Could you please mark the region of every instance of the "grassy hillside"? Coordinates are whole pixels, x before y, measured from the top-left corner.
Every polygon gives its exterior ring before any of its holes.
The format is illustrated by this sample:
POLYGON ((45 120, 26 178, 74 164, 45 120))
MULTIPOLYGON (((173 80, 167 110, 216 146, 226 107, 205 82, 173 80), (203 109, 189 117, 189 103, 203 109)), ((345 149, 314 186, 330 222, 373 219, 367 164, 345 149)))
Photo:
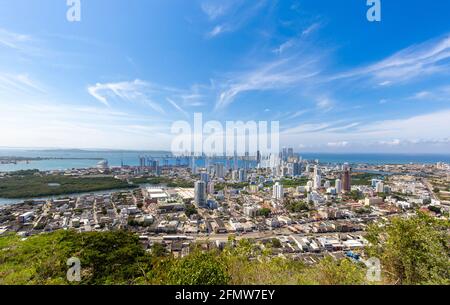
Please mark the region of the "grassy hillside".
MULTIPOLYGON (((69 231, 60 231, 53 233, 31 237, 23 241, 14 235, 0 236, 0 284, 71 284, 66 280, 67 258, 77 257, 81 260, 82 274, 81 284, 132 284, 136 285, 159 284, 189 285, 204 284, 212 285, 219 284, 323 284, 327 285, 342 284, 366 284, 366 268, 362 265, 346 259, 339 261, 327 258, 313 266, 306 266, 298 261, 279 258, 269 259, 270 247, 262 249, 250 241, 242 240, 234 247, 228 246, 222 252, 193 249, 190 255, 180 260, 164 253, 164 248, 159 245, 154 246, 152 253, 144 251, 136 235, 126 232, 85 233, 81 234, 69 231)), ((383 228, 377 227, 372 229, 368 237, 373 241, 369 249, 381 259, 384 271, 382 283, 395 284, 450 284, 448 222, 436 221, 423 214, 411 219, 398 219, 383 228)))

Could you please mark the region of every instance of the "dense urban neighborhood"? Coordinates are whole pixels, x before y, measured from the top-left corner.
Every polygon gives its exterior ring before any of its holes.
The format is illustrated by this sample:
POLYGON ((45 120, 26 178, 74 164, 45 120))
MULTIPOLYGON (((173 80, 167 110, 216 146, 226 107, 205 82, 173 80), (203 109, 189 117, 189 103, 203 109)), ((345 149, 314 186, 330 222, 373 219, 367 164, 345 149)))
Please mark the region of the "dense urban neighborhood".
POLYGON ((22 238, 63 230, 71 230, 82 233, 126 230, 137 235, 143 247, 149 251, 157 244, 176 257, 183 257, 189 254, 194 243, 209 248, 223 249, 229 241, 251 240, 263 247, 270 243, 272 256, 289 257, 312 265, 328 254, 336 258, 350 257, 357 260, 362 259, 367 242, 365 237, 367 225, 382 223, 393 217, 409 217, 420 211, 436 218, 448 219, 450 208, 450 166, 444 163, 430 164, 336 164, 322 163, 318 160, 304 160, 290 148, 275 158, 236 157, 224 160, 204 157, 201 167, 195 157, 191 157, 187 165, 172 165, 142 157, 139 166, 110 167, 106 161, 101 161, 96 168, 44 172, 35 170, 0 174, 0 192, 4 192, 4 185, 22 184, 17 190, 26 191, 26 182, 41 179, 55 195, 43 199, 27 198, 15 204, 0 206, 0 234, 16 234, 22 238), (91 192, 78 188, 69 188, 87 182, 95 184, 97 179, 110 182, 109 190, 91 192), (58 189, 66 186, 67 195, 59 194, 58 189), (71 184, 64 185, 66 180, 72 180, 71 184))

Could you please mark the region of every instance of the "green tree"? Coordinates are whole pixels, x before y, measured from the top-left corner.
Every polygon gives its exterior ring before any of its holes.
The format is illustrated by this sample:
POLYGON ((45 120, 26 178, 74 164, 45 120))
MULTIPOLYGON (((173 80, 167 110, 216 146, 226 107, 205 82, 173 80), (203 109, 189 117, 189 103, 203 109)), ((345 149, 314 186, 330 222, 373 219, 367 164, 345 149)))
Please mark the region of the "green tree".
POLYGON ((229 281, 229 277, 225 265, 218 254, 218 253, 212 251, 208 252, 203 252, 196 248, 193 253, 186 257, 175 261, 168 272, 168 284, 175 285, 226 285, 229 281))
POLYGON ((381 225, 373 225, 369 228, 367 238, 370 243, 367 251, 370 256, 380 258, 384 277, 388 283, 403 284, 450 284, 450 266, 449 243, 450 241, 448 231, 450 224, 449 220, 439 220, 420 212, 416 216, 409 218, 404 218, 398 217, 391 220, 391 222, 381 225))
POLYGON ((258 213, 259 215, 267 218, 268 217, 271 215, 271 209, 267 208, 263 208, 261 209, 260 209, 258 213))
POLYGON ((304 274, 299 284, 308 284, 331 285, 360 285, 365 283, 366 269, 360 265, 351 261, 348 259, 336 260, 329 256, 320 261, 317 265, 309 268, 304 274))
POLYGON ((151 249, 152 251, 152 255, 156 257, 162 257, 166 255, 166 248, 160 243, 154 243, 151 249))
POLYGON ((190 216, 194 215, 198 214, 198 212, 194 205, 190 204, 188 204, 185 209, 185 213, 187 217, 192 217, 190 216))

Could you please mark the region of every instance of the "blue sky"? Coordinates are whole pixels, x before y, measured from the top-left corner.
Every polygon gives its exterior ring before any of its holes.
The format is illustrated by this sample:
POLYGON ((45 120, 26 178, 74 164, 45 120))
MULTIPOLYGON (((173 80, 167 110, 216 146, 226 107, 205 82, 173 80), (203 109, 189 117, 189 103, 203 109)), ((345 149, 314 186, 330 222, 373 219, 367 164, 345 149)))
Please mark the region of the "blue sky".
POLYGON ((0 146, 25 147, 144 149, 169 149, 172 138, 170 127, 175 120, 193 120, 193 112, 202 112, 205 120, 278 120, 281 126, 281 145, 294 147, 297 151, 330 152, 413 152, 448 153, 450 148, 450 2, 446 0, 424 1, 382 0, 382 22, 372 24, 366 20, 366 0, 339 1, 295 0, 263 0, 259 1, 231 0, 135 0, 129 1, 81 0, 81 22, 70 23, 66 19, 66 0, 0 0, 0 107, 2 114, 0 122, 0 146))

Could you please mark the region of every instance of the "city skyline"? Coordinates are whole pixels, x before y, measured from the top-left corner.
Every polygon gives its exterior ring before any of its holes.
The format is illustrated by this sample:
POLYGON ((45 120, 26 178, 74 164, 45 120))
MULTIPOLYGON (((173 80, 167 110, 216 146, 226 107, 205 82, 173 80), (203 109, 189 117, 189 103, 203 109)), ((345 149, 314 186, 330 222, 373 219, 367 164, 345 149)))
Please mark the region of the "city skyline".
POLYGON ((450 4, 442 0, 426 10, 427 18, 421 18, 425 10, 420 2, 408 3, 382 1, 382 22, 371 23, 366 20, 366 0, 356 1, 344 7, 336 1, 317 3, 313 1, 193 1, 136 1, 132 3, 82 1, 81 21, 71 23, 66 20, 67 1, 42 1, 35 3, 19 0, 12 4, 0 0, 0 105, 2 112, 0 142, 3 147, 68 148, 139 150, 170 150, 172 122, 183 120, 192 122, 194 113, 203 113, 206 120, 233 121, 280 121, 280 146, 292 146, 296 152, 447 153, 450 149, 450 82, 450 27, 447 14, 450 4))

